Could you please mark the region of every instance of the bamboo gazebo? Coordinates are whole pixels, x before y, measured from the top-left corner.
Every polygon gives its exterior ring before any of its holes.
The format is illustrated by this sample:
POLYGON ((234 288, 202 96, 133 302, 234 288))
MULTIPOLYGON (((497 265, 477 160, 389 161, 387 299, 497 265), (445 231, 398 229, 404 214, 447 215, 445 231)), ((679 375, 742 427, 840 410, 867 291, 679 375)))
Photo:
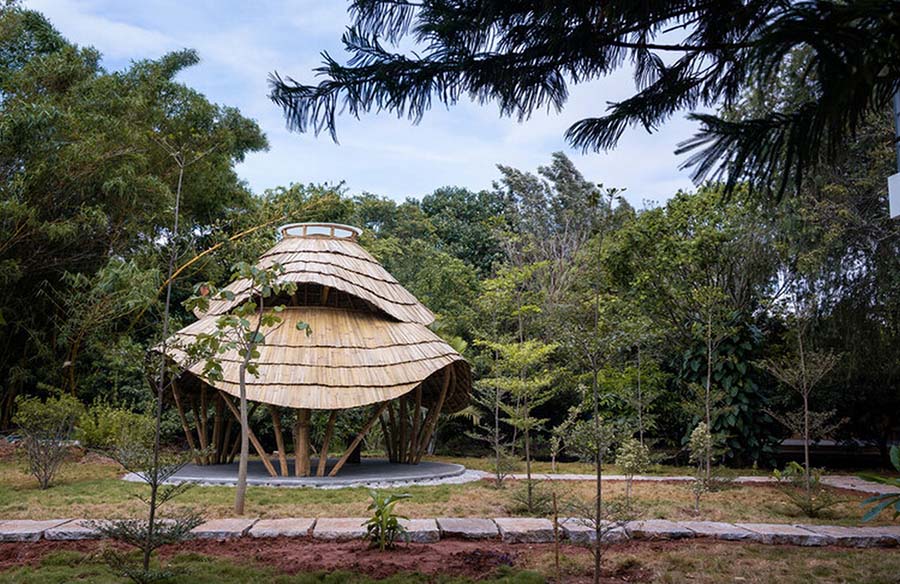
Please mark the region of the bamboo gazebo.
MULTIPOLYGON (((372 413, 327 474, 335 477, 376 423, 381 425, 390 462, 418 465, 431 439, 440 413, 458 411, 466 405, 471 388, 471 373, 467 361, 428 327, 436 317, 358 244, 358 228, 335 224, 300 223, 281 226, 281 240, 261 257, 257 265, 266 268, 278 262, 285 269, 281 278, 298 284, 293 296, 266 301, 268 305, 284 304, 282 324, 268 331, 258 359, 259 376, 247 375, 246 389, 252 412, 265 403, 272 417, 280 475, 289 476, 288 457, 280 418, 286 407, 295 410, 294 439, 294 476, 311 476, 310 418, 313 411, 329 411, 328 422, 319 446, 315 476, 323 477, 328 469, 328 455, 338 411, 369 406, 372 413), (313 331, 310 337, 294 326, 299 321, 308 323, 313 331)), ((198 333, 213 331, 216 319, 249 299, 249 282, 239 279, 226 288, 235 294, 233 300, 215 300, 197 321, 177 332, 168 355, 184 368, 173 384, 173 396, 189 446, 213 452, 196 461, 201 464, 220 464, 233 461, 240 438, 237 404, 240 357, 235 352, 222 355, 223 379, 217 382, 202 377, 202 363, 188 363, 179 346, 190 342, 198 333), (193 429, 189 421, 188 410, 193 414, 193 429)), ((250 441, 271 476, 278 474, 267 453, 251 428, 250 441)))

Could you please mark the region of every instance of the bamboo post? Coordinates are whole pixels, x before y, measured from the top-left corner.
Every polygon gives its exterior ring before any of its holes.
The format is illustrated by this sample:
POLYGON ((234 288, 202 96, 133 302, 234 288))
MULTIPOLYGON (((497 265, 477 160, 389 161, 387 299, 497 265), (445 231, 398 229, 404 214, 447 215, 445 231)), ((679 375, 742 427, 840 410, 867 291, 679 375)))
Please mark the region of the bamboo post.
POLYGON ((281 475, 286 477, 289 473, 288 466, 279 412, 275 406, 268 405, 272 419, 278 454, 281 475))
MULTIPOLYGON (((202 427, 200 413, 196 400, 193 395, 189 395, 191 406, 194 416, 197 435, 201 450, 206 451, 208 445, 206 441, 206 437, 202 431, 202 427)), ((208 454, 201 455, 202 464, 205 465, 209 464, 208 454)))
MULTIPOLYGON (((201 418, 199 423, 202 430, 202 438, 201 443, 204 444, 204 449, 208 448, 210 444, 209 440, 208 421, 208 410, 207 387, 206 383, 200 383, 200 408, 201 418)), ((212 453, 208 451, 204 456, 207 464, 211 464, 213 462, 212 453)))
POLYGON ((415 390, 415 399, 413 415, 413 423, 410 435, 410 444, 407 463, 413 464, 415 460, 415 455, 418 449, 418 436, 421 420, 422 386, 420 383, 415 390))
MULTIPOLYGON (((277 474, 266 452, 253 432, 251 428, 247 427, 248 437, 261 459, 266 469, 272 477, 276 477, 277 474)), ((240 413, 227 396, 223 394, 222 396, 225 401, 225 404, 238 421, 240 420, 240 413)))
POLYGON ((423 427, 423 437, 419 445, 418 451, 416 454, 415 464, 418 464, 424 454, 436 425, 437 419, 443 406, 449 388, 452 371, 452 366, 448 366, 445 370, 444 378, 442 388, 438 400, 434 406, 430 408, 423 427))
POLYGON ((382 430, 384 436, 384 440, 385 448, 388 458, 389 462, 394 462, 394 454, 392 442, 390 433, 386 424, 383 416, 379 416, 379 420, 382 430))
POLYGON ((398 432, 395 417, 393 402, 390 402, 387 409, 389 417, 389 425, 390 433, 385 432, 386 443, 390 443, 390 448, 388 449, 389 455, 389 459, 392 463, 397 459, 393 458, 398 455, 399 449, 397 443, 398 432))
MULTIPOLYGON (((192 452, 196 452, 197 449, 186 417, 180 392, 174 379, 172 381, 172 386, 173 396, 182 426, 188 445, 192 452)), ((200 464, 200 458, 196 455, 194 455, 195 463, 200 464)))
POLYGON ((327 463, 329 444, 332 437, 338 412, 337 410, 332 410, 330 414, 320 451, 316 476, 323 477, 326 469, 327 463))
POLYGON ((397 458, 400 463, 405 462, 406 455, 408 418, 407 409, 407 396, 403 396, 400 398, 399 411, 399 437, 398 450, 399 450, 397 458))
POLYGON ((377 409, 375 413, 366 424, 348 447, 328 476, 333 478, 347 461, 355 449, 371 429, 375 422, 379 419, 389 402, 385 400, 377 409))
POLYGON ((311 411, 308 409, 298 409, 295 427, 295 442, 294 446, 295 456, 295 476, 300 477, 310 476, 310 421, 311 411))
POLYGON ((221 395, 217 393, 216 398, 214 418, 213 437, 213 444, 214 448, 213 457, 213 463, 218 464, 222 462, 222 452, 223 448, 222 441, 223 419, 224 413, 224 404, 222 401, 221 395))
MULTIPOLYGON (((230 453, 226 462, 229 464, 233 463, 236 456, 237 456, 241 441, 241 434, 239 430, 235 435, 235 439, 230 450, 230 453)), ((248 413, 248 419, 251 419, 255 413, 259 405, 258 401, 252 404, 248 413)), ((232 417, 228 417, 229 424, 236 420, 232 417)), ((230 436, 230 429, 229 434, 230 436)))

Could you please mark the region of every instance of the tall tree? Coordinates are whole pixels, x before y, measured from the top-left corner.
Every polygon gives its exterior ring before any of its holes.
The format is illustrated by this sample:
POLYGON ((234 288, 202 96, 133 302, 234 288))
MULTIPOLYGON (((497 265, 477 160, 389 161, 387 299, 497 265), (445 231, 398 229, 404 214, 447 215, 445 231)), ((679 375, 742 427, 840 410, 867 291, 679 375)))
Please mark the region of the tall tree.
MULTIPOLYGON (((40 14, 11 5, 0 9, 0 222, 0 314, 7 324, 0 331, 1 426, 8 424, 11 405, 16 394, 33 390, 39 382, 61 387, 106 366, 104 354, 78 360, 79 350, 102 336, 108 345, 110 333, 128 330, 144 345, 157 341, 159 310, 148 310, 136 327, 123 318, 103 329, 84 328, 87 336, 78 334, 78 319, 107 312, 108 293, 89 300, 71 316, 61 298, 66 298, 74 283, 99 278, 98 272, 122 257, 134 262, 141 281, 163 278, 172 246, 178 244, 179 254, 193 254, 194 240, 224 218, 231 209, 251 202, 250 194, 232 168, 246 153, 266 148, 266 140, 256 124, 232 108, 218 106, 174 79, 178 73, 199 61, 194 51, 179 51, 155 60, 141 60, 114 74, 101 68, 99 52, 67 43, 40 14), (181 188, 180 211, 183 229, 176 243, 172 230, 172 216, 180 172, 165 144, 207 154, 193 164, 181 188)), ((144 299, 144 307, 156 300, 152 294, 144 299)))
POLYGON ((478 102, 496 102, 502 114, 524 119, 540 108, 564 109, 571 85, 606 77, 627 63, 633 65, 637 93, 610 106, 606 115, 581 119, 566 131, 571 145, 588 150, 613 148, 629 125, 652 131, 680 110, 733 104, 751 80, 776 78, 790 52, 800 46, 810 47, 810 67, 800 73, 814 87, 806 100, 791 110, 769 110, 756 117, 727 120, 711 114, 691 114, 702 125, 699 134, 682 145, 681 152, 695 152, 684 164, 695 167, 695 175, 727 174, 729 191, 743 180, 773 187, 780 193, 822 159, 834 159, 847 137, 853 135, 868 112, 888 109, 894 93, 900 88, 900 68, 895 57, 900 47, 897 20, 900 4, 897 0, 850 2, 831 0, 728 2, 633 2, 626 0, 603 2, 511 2, 500 0, 353 0, 350 10, 352 23, 341 39, 350 58, 345 66, 325 52, 323 65, 314 71, 323 78, 317 85, 307 85, 272 74, 270 99, 283 108, 290 127, 300 131, 329 131, 334 138, 337 112, 346 110, 353 117, 372 110, 388 110, 417 122, 435 102, 451 105, 466 97, 478 102))

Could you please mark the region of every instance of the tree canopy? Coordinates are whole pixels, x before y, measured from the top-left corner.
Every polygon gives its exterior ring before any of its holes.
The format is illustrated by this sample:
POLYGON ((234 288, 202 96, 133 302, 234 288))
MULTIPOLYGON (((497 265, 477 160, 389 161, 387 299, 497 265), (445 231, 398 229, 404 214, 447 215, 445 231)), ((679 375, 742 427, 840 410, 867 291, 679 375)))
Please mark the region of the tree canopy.
POLYGON ((691 154, 684 163, 699 178, 725 179, 728 192, 743 182, 782 194, 822 160, 835 161, 843 144, 854 136, 870 113, 887 110, 900 85, 900 68, 895 57, 900 49, 900 2, 893 0, 850 2, 823 0, 784 2, 776 0, 709 2, 702 1, 512 2, 501 0, 354 0, 350 6, 351 23, 341 39, 349 56, 345 65, 326 52, 316 74, 324 78, 313 86, 273 73, 270 98, 283 108, 290 128, 300 131, 328 131, 336 139, 337 115, 344 111, 353 116, 382 109, 417 122, 436 101, 451 106, 463 98, 497 104, 502 114, 523 120, 541 108, 564 109, 571 86, 605 77, 624 66, 632 67, 637 92, 565 130, 571 145, 586 151, 613 149, 628 126, 639 126, 651 132, 680 110, 697 110, 689 116, 700 124, 698 134, 682 143, 678 152, 691 154), (703 108, 731 108, 754 82, 772 85, 787 70, 808 88, 802 100, 737 118, 705 113, 703 108), (793 66, 793 53, 800 47, 808 52, 804 67, 793 66))

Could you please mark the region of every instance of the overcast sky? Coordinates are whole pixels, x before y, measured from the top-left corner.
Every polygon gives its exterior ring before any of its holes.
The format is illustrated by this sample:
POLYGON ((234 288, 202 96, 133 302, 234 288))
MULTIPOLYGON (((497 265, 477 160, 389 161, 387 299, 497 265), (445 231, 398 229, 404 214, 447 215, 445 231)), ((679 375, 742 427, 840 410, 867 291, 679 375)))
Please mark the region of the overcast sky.
POLYGON ((570 100, 562 113, 538 112, 523 123, 499 116, 497 105, 464 103, 447 110, 442 105, 430 111, 418 126, 390 114, 370 115, 358 120, 345 116, 339 118, 339 145, 328 137, 287 132, 281 111, 268 100, 267 76, 272 70, 308 83, 324 49, 341 59, 340 36, 348 22, 347 3, 339 0, 275 0, 263 2, 228 0, 142 0, 25 0, 26 6, 43 12, 70 41, 100 49, 106 69, 123 69, 131 60, 157 57, 172 49, 195 48, 202 62, 179 76, 183 81, 217 103, 234 106, 258 122, 270 140, 271 150, 251 155, 237 170, 256 192, 294 182, 346 182, 352 193, 366 191, 400 200, 410 196, 418 198, 444 185, 458 185, 477 190, 490 187, 498 175, 496 163, 532 171, 549 160, 551 152, 564 149, 589 180, 626 189, 627 198, 638 207, 646 201, 662 202, 680 189, 692 188, 688 174, 678 170, 679 158, 673 154, 676 144, 693 133, 695 127, 679 115, 652 135, 638 127, 627 132, 614 152, 584 155, 567 147, 563 137, 565 129, 580 118, 602 114, 608 102, 624 98, 633 91, 634 85, 626 71, 594 83, 571 88, 570 100))

